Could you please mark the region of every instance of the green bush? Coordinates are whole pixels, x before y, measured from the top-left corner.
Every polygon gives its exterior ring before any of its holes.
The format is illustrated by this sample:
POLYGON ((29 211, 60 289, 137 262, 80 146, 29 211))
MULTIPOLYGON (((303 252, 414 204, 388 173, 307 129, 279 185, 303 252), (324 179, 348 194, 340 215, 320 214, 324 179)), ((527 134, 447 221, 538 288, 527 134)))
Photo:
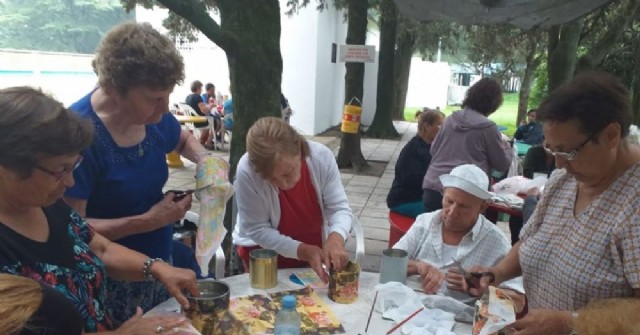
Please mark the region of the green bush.
POLYGON ((531 89, 531 92, 528 103, 528 109, 537 108, 547 95, 548 87, 547 64, 544 60, 536 70, 534 82, 531 89))

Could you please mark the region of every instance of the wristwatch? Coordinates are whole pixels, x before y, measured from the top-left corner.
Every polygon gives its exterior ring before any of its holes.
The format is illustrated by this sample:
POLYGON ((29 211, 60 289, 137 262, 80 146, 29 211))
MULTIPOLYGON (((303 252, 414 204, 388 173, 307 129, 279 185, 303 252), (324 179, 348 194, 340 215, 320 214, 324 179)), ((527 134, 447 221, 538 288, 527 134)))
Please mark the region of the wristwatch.
POLYGON ((155 278, 151 272, 150 267, 151 269, 152 264, 158 261, 164 261, 160 258, 148 258, 144 261, 143 270, 143 274, 146 281, 155 281, 155 278))

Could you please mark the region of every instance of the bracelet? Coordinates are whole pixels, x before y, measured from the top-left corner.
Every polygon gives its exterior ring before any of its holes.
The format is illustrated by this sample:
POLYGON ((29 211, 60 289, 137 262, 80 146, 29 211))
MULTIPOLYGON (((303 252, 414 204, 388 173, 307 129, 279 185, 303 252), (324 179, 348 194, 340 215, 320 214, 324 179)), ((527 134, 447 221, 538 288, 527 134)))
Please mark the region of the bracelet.
POLYGON ((144 261, 143 270, 143 275, 146 281, 153 281, 156 279, 155 278, 151 272, 151 267, 155 262, 160 261, 164 261, 160 258, 148 258, 144 261))

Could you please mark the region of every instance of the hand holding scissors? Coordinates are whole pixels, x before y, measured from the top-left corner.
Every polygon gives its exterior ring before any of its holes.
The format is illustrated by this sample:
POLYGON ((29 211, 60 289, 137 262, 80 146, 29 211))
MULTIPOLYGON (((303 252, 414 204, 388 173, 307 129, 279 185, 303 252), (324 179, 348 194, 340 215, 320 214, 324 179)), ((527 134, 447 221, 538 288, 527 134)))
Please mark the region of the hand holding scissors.
POLYGON ((449 284, 449 288, 451 289, 465 292, 471 296, 479 296, 483 293, 482 288, 481 281, 484 276, 488 277, 488 283, 491 283, 495 281, 495 275, 491 272, 487 271, 473 272, 465 270, 462 265, 458 260, 453 259, 453 264, 457 267, 454 269, 450 269, 449 273, 447 274, 446 279, 449 284), (462 275, 462 281, 460 278, 462 275), (471 292, 473 288, 474 292, 471 292))

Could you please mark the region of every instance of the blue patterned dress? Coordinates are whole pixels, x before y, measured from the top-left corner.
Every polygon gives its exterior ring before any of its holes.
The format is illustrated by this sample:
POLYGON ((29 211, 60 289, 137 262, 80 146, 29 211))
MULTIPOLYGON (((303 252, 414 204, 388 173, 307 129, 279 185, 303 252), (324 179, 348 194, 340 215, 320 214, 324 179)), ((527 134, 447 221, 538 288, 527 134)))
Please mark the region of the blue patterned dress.
POLYGON ((32 240, 18 233, 0 222, 0 272, 31 278, 42 283, 53 287, 65 295, 74 305, 84 320, 84 332, 104 331, 113 329, 111 319, 105 309, 106 293, 106 286, 104 282, 106 274, 104 263, 90 250, 89 245, 95 233, 93 229, 74 211, 64 201, 60 200, 54 204, 43 209, 49 225, 49 238, 45 243, 32 240))

